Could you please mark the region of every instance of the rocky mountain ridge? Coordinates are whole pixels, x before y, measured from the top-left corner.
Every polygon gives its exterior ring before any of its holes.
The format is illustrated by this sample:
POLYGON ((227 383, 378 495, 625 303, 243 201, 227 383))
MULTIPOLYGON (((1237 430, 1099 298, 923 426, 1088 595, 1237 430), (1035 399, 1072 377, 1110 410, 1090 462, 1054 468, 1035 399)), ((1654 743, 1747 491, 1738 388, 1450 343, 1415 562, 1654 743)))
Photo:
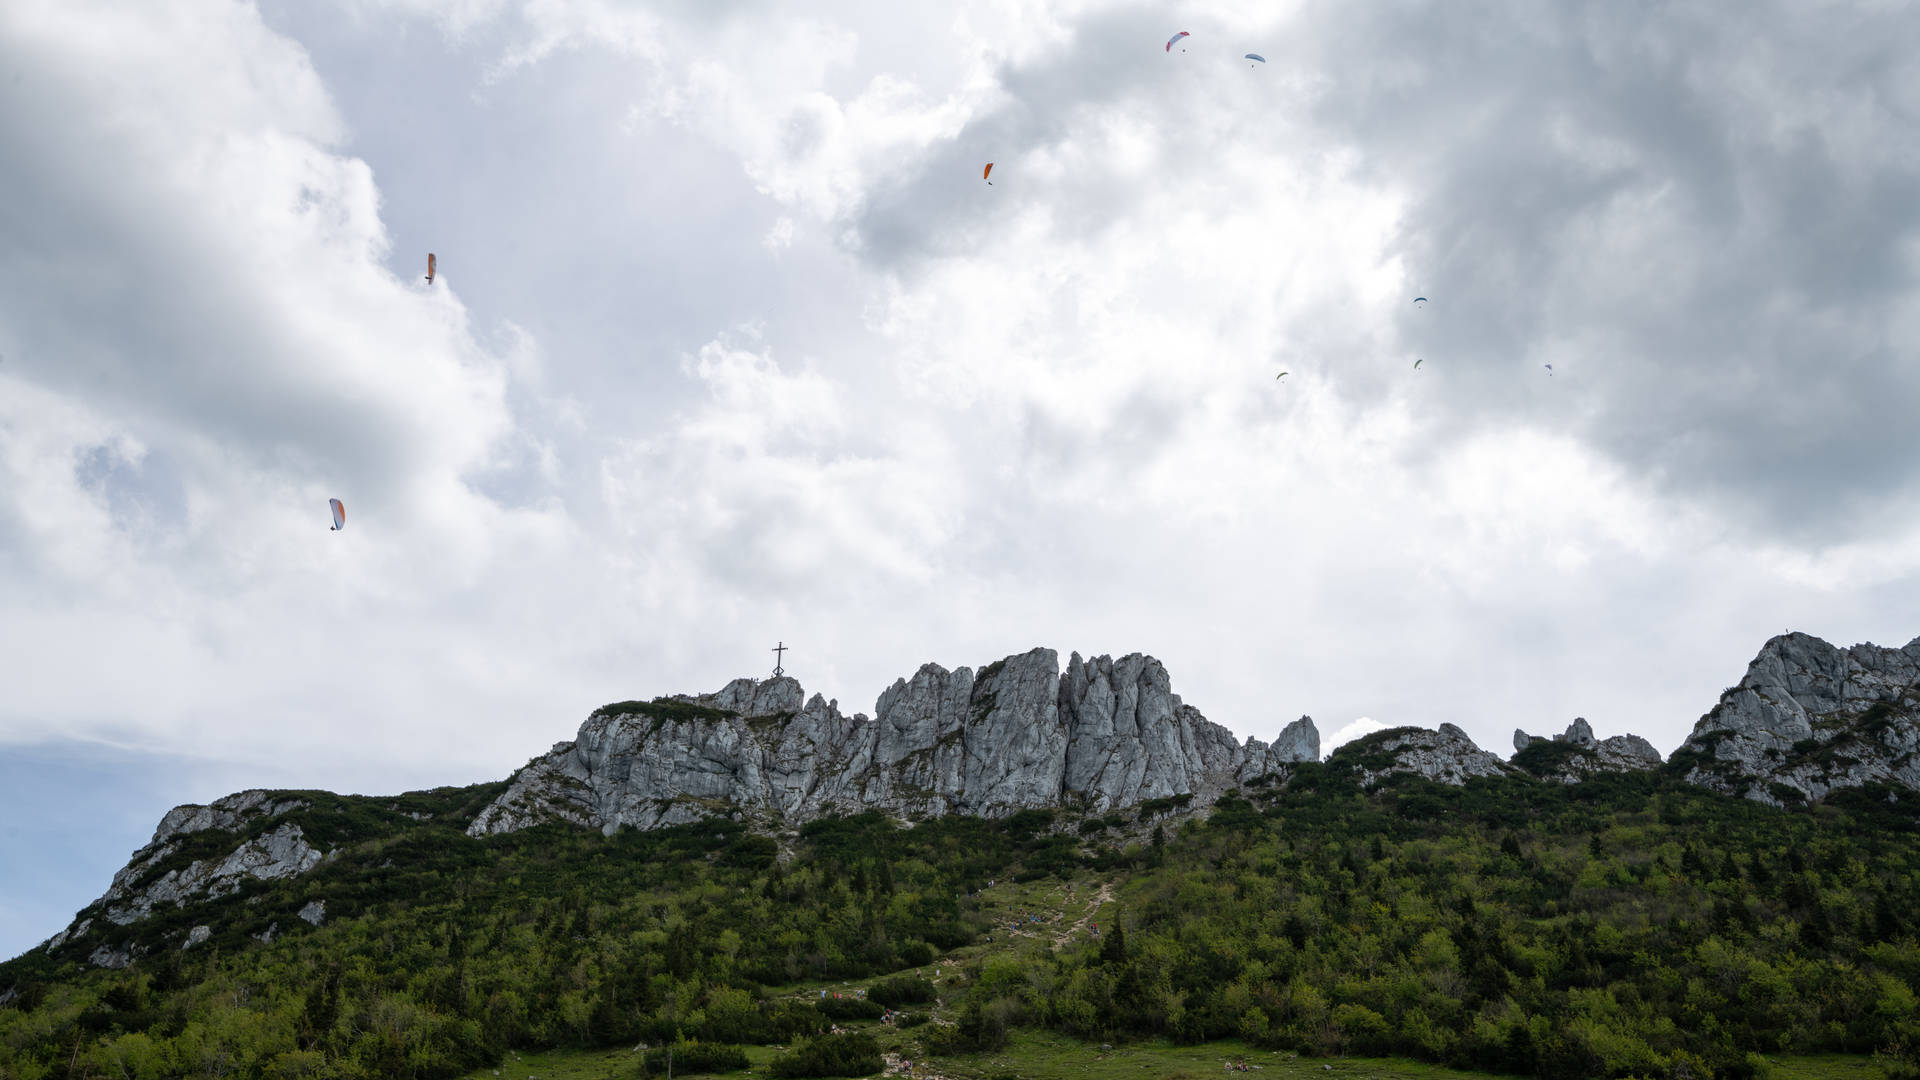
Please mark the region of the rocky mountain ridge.
POLYGON ((1586 718, 1576 717, 1565 732, 1549 739, 1515 730, 1513 764, 1543 778, 1571 784, 1599 772, 1616 772, 1655 769, 1663 764, 1660 753, 1644 738, 1629 734, 1598 740, 1586 718))
POLYGON ((1788 633, 1769 639, 1737 685, 1727 689, 1672 757, 1689 782, 1777 806, 1821 800, 1836 790, 1886 784, 1920 790, 1920 637, 1899 648, 1862 644, 1844 649, 1803 633, 1788 633))
POLYGON ((737 812, 763 823, 797 824, 823 815, 878 810, 906 819, 955 813, 995 817, 1033 808, 1068 807, 1097 813, 1176 795, 1190 795, 1203 806, 1231 787, 1298 762, 1319 760, 1319 734, 1309 717, 1291 723, 1271 746, 1251 737, 1243 743, 1172 693, 1166 669, 1151 656, 1070 658, 1063 673, 1054 650, 1039 648, 973 670, 928 664, 879 695, 874 717, 841 715, 836 701, 808 698, 794 678, 737 679, 715 694, 623 703, 596 710, 572 741, 561 743, 517 774, 508 790, 473 821, 469 835, 484 836, 557 820, 606 831, 684 823, 715 812, 737 812))
MULTIPOLYGON (((715 693, 619 703, 594 710, 575 736, 518 770, 496 798, 484 791, 457 821, 475 838, 556 822, 594 829, 654 828, 723 813, 771 830, 822 816, 877 810, 903 820, 948 814, 997 816, 1050 807, 1092 816, 1149 803, 1204 813, 1223 793, 1289 779, 1302 764, 1320 762, 1319 732, 1308 716, 1290 723, 1272 744, 1236 737, 1172 693, 1166 669, 1151 656, 1071 658, 1063 671, 1051 649, 1036 649, 973 670, 928 664, 879 695, 874 717, 841 715, 837 702, 804 694, 795 678, 737 679, 715 693)), ((1879 784, 1920 788, 1920 638, 1900 650, 1860 644, 1844 650, 1801 633, 1773 638, 1665 766, 1688 782, 1778 806, 1818 800, 1839 789, 1879 784)), ((283 792, 253 790, 171 810, 101 898, 46 948, 79 943, 94 926, 126 927, 161 910, 230 895, 248 884, 302 875, 338 854, 311 841, 299 822, 310 800, 283 792)), ((1480 749, 1458 726, 1389 729, 1349 743, 1334 755, 1365 788, 1404 772, 1449 785, 1513 775, 1574 784, 1600 773, 1662 768, 1658 751, 1636 735, 1598 739, 1582 717, 1548 740, 1516 730, 1512 762, 1480 749)), ((92 962, 115 967, 129 961, 124 951, 95 948, 92 962)), ((318 924, 325 909, 309 905, 298 917, 318 924)), ((387 812, 417 820, 397 803, 387 812)))

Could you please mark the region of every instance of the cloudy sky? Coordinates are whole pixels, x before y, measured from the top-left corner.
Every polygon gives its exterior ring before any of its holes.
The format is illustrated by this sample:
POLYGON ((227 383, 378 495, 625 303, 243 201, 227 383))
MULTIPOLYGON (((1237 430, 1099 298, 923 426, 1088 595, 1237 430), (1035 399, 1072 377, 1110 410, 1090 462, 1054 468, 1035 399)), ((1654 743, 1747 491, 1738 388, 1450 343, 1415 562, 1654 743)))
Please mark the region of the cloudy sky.
POLYGON ((804 15, 785 3, 591 0, 10 0, 0 24, 0 679, 0 956, 60 930, 174 805, 259 786, 382 792, 503 777, 608 701, 706 689, 769 670, 779 640, 790 672, 852 713, 923 662, 974 666, 1030 648, 1160 657, 1184 699, 1244 737, 1311 713, 1324 733, 1453 722, 1504 754, 1514 728, 1558 732, 1575 716, 1671 750, 1772 633, 1901 645, 1920 632, 1920 16, 1900 2, 1722 4, 942 2, 847 1, 804 15), (348 506, 348 529, 328 532, 327 498, 348 506))

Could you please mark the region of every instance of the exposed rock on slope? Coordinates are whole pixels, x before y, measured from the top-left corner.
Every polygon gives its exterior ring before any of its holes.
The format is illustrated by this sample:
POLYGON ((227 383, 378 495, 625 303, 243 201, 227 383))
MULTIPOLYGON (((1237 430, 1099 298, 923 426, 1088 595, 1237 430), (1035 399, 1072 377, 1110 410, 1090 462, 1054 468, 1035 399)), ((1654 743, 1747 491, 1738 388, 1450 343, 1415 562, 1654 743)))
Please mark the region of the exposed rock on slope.
POLYGON ((1920 789, 1920 637, 1900 649, 1863 644, 1843 649, 1801 632, 1769 639, 1738 684, 1724 692, 1715 707, 1698 721, 1691 736, 1672 757, 1688 781, 1774 805, 1822 798, 1832 791, 1881 781, 1920 789))
POLYGON ((1565 732, 1550 739, 1529 735, 1517 728, 1514 734, 1515 753, 1512 764, 1544 779, 1573 783, 1593 773, 1647 770, 1657 768, 1663 763, 1660 754, 1648 741, 1631 733, 1597 741, 1591 727, 1584 718, 1576 718, 1565 732))
POLYGON ((209 805, 181 805, 165 815, 148 845, 139 850, 115 876, 110 888, 100 901, 109 920, 122 926, 148 916, 156 903, 184 903, 203 896, 218 897, 236 890, 242 877, 276 880, 306 871, 321 861, 323 854, 306 842, 299 826, 288 823, 240 844, 222 856, 200 859, 159 872, 159 868, 173 859, 185 836, 210 830, 231 832, 309 805, 302 798, 275 798, 277 793, 253 789, 224 797, 209 805))
POLYGON ((1444 722, 1436 731, 1408 726, 1375 732, 1340 747, 1329 759, 1329 765, 1349 765, 1362 786, 1369 786, 1392 773, 1412 773, 1435 781, 1458 786, 1475 777, 1508 775, 1514 771, 1491 752, 1481 750, 1460 727, 1444 722))
POLYGON ((1172 692, 1164 666, 1148 656, 1070 658, 1063 674, 1054 650, 1037 649, 973 670, 928 664, 880 694, 872 720, 859 713, 849 719, 817 694, 802 704, 802 688, 792 677, 734 681, 715 694, 631 702, 596 710, 572 741, 529 764, 467 830, 474 836, 512 831, 545 821, 562 821, 612 831, 623 826, 650 828, 736 810, 758 819, 798 822, 825 814, 877 809, 905 817, 960 813, 999 817, 1023 809, 1069 805, 1097 811, 1188 793, 1204 805, 1235 784, 1318 755, 1318 734, 1309 718, 1294 722, 1271 747, 1251 738, 1243 745, 1172 692))

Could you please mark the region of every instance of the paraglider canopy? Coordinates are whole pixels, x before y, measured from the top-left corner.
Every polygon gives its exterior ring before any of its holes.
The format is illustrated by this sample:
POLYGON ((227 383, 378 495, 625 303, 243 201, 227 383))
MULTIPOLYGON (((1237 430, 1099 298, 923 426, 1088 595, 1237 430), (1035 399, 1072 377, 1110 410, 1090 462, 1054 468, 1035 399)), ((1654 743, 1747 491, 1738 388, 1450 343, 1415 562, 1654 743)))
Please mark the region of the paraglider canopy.
POLYGON ((435 255, 429 252, 427 263, 428 270, 426 277, 427 282, 431 284, 435 275, 435 255))
POLYGON ((343 503, 339 499, 335 498, 329 500, 333 523, 331 531, 337 531, 343 529, 345 516, 343 503))
POLYGON ((1418 358, 1413 366, 1416 371, 1425 358, 1418 358))
POLYGON ((1181 39, 1190 36, 1189 32, 1183 30, 1174 35, 1167 43, 1165 51, 1170 52, 1172 45, 1181 39))
POLYGON ((1428 302, 1426 297, 1415 297, 1413 303, 1419 303, 1428 302))
POLYGON ((1263 63, 1267 60, 1262 56, 1258 54, 1248 53, 1250 54, 1245 54, 1245 58, 1263 63))
POLYGON ((1276 376, 1276 380, 1284 377, 1288 372, 1283 371, 1276 376))
POLYGON ((987 163, 983 172, 983 179, 986 179, 989 184, 991 184, 989 177, 994 163, 991 162, 987 163))

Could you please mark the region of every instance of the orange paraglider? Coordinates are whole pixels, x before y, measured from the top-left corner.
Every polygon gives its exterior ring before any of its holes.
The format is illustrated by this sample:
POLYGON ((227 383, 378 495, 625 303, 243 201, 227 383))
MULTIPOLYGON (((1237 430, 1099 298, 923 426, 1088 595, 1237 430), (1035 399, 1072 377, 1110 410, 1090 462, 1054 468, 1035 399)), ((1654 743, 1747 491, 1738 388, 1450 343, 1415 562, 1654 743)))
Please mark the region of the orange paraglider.
POLYGON ((983 172, 983 179, 986 179, 990 187, 991 185, 990 174, 993 167, 993 162, 987 163, 983 172))
POLYGON ((435 275, 436 260, 434 253, 429 253, 427 263, 427 271, 426 280, 430 286, 435 275))

